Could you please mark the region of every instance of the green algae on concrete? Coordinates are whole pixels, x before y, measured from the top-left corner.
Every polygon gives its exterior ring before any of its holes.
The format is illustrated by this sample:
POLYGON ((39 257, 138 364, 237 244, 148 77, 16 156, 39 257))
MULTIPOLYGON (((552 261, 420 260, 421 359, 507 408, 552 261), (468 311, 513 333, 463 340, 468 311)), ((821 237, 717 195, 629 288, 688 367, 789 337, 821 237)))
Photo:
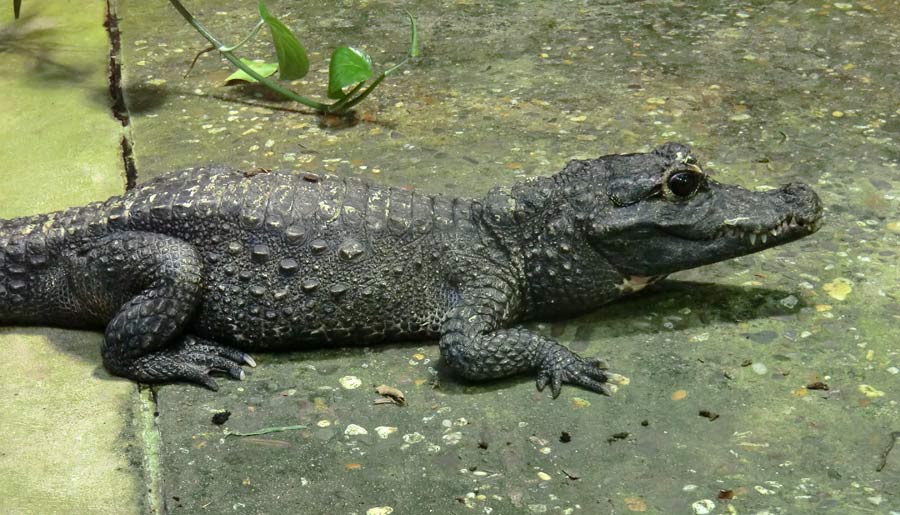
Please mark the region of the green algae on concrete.
POLYGON ((13 22, 11 9, 0 9, 0 23, 5 37, 0 42, 5 72, 0 77, 0 109, 3 113, 0 153, 4 160, 0 176, 0 218, 40 213, 86 203, 123 191, 124 183, 120 153, 121 126, 111 115, 107 81, 108 39, 103 26, 104 6, 100 4, 74 9, 72 1, 33 2, 23 6, 23 18, 13 22))
MULTIPOLYGON (((880 1, 513 2, 425 1, 415 7, 425 48, 422 62, 384 84, 361 108, 363 122, 350 130, 332 130, 253 89, 221 86, 230 71, 215 54, 205 55, 188 78, 182 76, 203 42, 165 3, 121 1, 126 94, 134 123, 139 181, 172 169, 215 162, 246 168, 281 167, 355 175, 398 186, 474 197, 494 185, 556 172, 568 158, 641 150, 668 139, 693 143, 717 178, 759 189, 794 180, 812 183, 827 205, 826 226, 802 242, 682 274, 642 295, 577 319, 536 325, 585 355, 602 355, 629 381, 610 399, 567 387, 555 402, 525 377, 472 386, 441 373, 435 346, 403 345, 261 356, 245 383, 223 381, 218 394, 185 385, 158 388, 163 504, 171 512, 438 513, 900 513, 900 460, 896 451, 876 470, 900 418, 900 350, 897 346, 898 296, 900 109, 897 103, 900 3, 880 1), (404 390, 409 406, 376 405, 372 387, 384 383, 404 390), (294 424, 309 429, 242 438, 225 436, 225 429, 243 431, 294 424), (224 427, 212 423, 214 413, 232 412, 224 427), (840 300, 829 284, 844 284, 840 300)), ((404 25, 392 2, 272 2, 269 8, 283 14, 321 61, 335 44, 364 44, 378 63, 403 54, 404 25)), ((194 11, 218 34, 243 34, 252 24, 252 2, 195 2, 194 11)), ((322 66, 301 87, 320 92, 327 71, 322 66)), ((248 49, 268 52, 260 42, 248 49)))
POLYGON ((112 377, 102 369, 99 350, 102 336, 96 333, 38 328, 2 328, 0 332, 0 345, 9 356, 16 356, 0 363, 0 410, 4 414, 0 423, 0 514, 52 514, 93 513, 118 514, 139 513, 142 499, 140 471, 131 462, 140 451, 128 436, 135 387, 127 381, 112 377))
MULTIPOLYGON (((99 350, 102 336, 98 333, 37 328, 1 328, 0 347, 7 357, 0 367, 0 514, 98 513, 123 514, 140 512, 143 496, 140 471, 133 458, 139 451, 129 437, 135 389, 131 383, 111 377, 102 368, 99 350)), ((110 114, 106 79, 108 47, 102 2, 77 3, 64 1, 24 2, 21 20, 14 22, 8 4, 0 10, 4 72, 0 77, 0 134, 0 157, 0 217, 14 217, 66 208, 120 193, 124 187, 120 149, 121 126, 110 114)))

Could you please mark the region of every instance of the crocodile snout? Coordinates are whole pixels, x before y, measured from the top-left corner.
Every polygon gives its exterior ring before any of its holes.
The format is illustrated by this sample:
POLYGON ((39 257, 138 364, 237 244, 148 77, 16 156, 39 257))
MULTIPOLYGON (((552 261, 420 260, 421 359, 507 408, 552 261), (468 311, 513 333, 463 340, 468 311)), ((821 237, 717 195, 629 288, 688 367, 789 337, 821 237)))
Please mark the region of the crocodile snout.
POLYGON ((802 183, 790 183, 782 186, 778 191, 783 201, 790 206, 795 215, 803 218, 804 220, 813 221, 821 217, 822 211, 822 207, 820 199, 813 189, 809 185, 802 183))

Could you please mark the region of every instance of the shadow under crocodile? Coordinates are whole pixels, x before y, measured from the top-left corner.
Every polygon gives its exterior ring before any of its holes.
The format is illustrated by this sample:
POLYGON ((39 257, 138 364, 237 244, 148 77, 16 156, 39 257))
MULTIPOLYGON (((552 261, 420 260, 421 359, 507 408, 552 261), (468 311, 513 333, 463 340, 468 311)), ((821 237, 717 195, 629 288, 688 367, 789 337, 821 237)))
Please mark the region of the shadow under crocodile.
MULTIPOLYGON (((620 300, 578 317, 548 321, 536 321, 526 324, 550 335, 577 352, 584 352, 592 341, 601 349, 611 347, 616 338, 626 339, 639 335, 652 336, 660 333, 677 334, 682 331, 699 327, 736 324, 753 320, 796 315, 806 305, 801 298, 790 308, 782 301, 792 294, 785 290, 753 286, 749 287, 687 281, 668 280, 649 288, 640 294, 620 300)), ((274 363, 314 364, 319 375, 330 375, 337 367, 327 365, 350 355, 367 353, 382 354, 392 350, 437 345, 434 341, 388 342, 369 346, 320 347, 296 351, 272 353, 253 353, 263 366, 274 363)), ((66 330, 30 327, 4 328, 4 334, 43 335, 59 351, 81 361, 96 361, 95 377, 110 378, 100 362, 99 347, 103 339, 100 332, 66 330), (93 349, 72 343, 85 341, 92 343, 93 349)), ((446 393, 462 393, 470 387, 489 390, 508 388, 510 384, 533 380, 526 375, 479 383, 463 380, 439 363, 437 381, 446 393)), ((247 379, 252 381, 252 371, 247 379)))

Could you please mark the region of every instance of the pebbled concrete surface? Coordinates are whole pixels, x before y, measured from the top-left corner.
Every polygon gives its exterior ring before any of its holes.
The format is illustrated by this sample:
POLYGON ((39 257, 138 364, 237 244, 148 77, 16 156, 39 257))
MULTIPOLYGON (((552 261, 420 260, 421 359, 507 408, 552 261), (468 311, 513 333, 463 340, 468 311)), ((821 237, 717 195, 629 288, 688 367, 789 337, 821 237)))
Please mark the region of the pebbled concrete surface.
MULTIPOLYGON (((121 514, 141 512, 143 492, 140 458, 131 429, 136 388, 128 382, 112 378, 100 366, 99 348, 102 337, 97 333, 38 328, 5 328, 0 328, 0 347, 5 357, 0 363, 0 514, 98 513, 121 514)), ((20 20, 13 23, 9 4, 0 9, 0 48, 5 71, 0 78, 0 134, 0 155, 4 159, 0 176, 0 218, 50 211, 101 199, 124 190, 119 142, 122 127, 109 115, 106 70, 108 55, 103 3, 84 4, 75 1, 25 2, 20 20)))
MULTIPOLYGON (((536 392, 529 377, 473 386, 439 375, 440 389, 431 386, 439 367, 435 346, 392 346, 257 357, 261 363, 245 383, 226 383, 218 394, 180 386, 159 389, 164 502, 172 512, 191 513, 201 508, 263 513, 287 509, 342 513, 889 513, 900 511, 900 472, 895 454, 881 471, 875 471, 900 418, 897 343, 892 328, 897 322, 898 164, 896 82, 897 6, 890 2, 500 2, 488 4, 459 1, 417 3, 425 57, 406 74, 392 78, 360 108, 362 123, 348 130, 334 130, 251 87, 225 87, 228 66, 214 54, 203 55, 187 80, 182 75, 203 41, 178 19, 157 6, 124 1, 121 13, 140 36, 125 46, 128 89, 158 87, 166 94, 165 107, 134 119, 142 178, 207 159, 247 167, 283 167, 361 176, 389 184, 471 196, 525 177, 556 172, 568 158, 641 150, 668 139, 693 143, 718 178, 753 188, 800 180, 815 185, 828 209, 826 228, 807 241, 679 275, 647 294, 582 318, 539 326, 586 355, 602 355, 631 381, 609 400, 568 387, 556 402, 536 392), (373 385, 398 386, 410 399, 406 408, 373 404, 373 385), (224 436, 224 432, 298 425, 306 428, 249 437, 224 436), (223 427, 211 423, 214 412, 232 412, 223 427), (361 386, 348 390, 340 381, 355 376, 361 386)), ((314 55, 313 74, 295 85, 307 92, 322 91, 327 51, 340 42, 363 44, 380 64, 404 54, 407 28, 391 3, 270 2, 271 11, 285 14, 314 55)), ((216 34, 236 39, 252 24, 252 5, 218 1, 195 10, 216 34)), ((241 55, 266 57, 265 37, 241 55)))
MULTIPOLYGON (((897 301, 899 106, 895 98, 898 7, 893 2, 499 2, 488 4, 459 1, 417 3, 425 57, 407 73, 391 79, 360 108, 362 123, 349 130, 331 130, 253 87, 225 87, 228 66, 213 53, 203 56, 188 79, 182 76, 202 40, 164 8, 123 1, 124 24, 140 35, 125 46, 128 89, 159 87, 166 95, 165 107, 134 118, 142 178, 207 159, 249 167, 283 167, 357 175, 390 184, 471 196, 528 176, 553 173, 569 158, 641 150, 668 139, 693 143, 718 178, 753 188, 800 180, 815 185, 827 207, 827 224, 820 234, 796 244, 677 276, 646 294, 578 319, 539 325, 585 355, 602 355, 631 381, 609 400, 568 387, 556 402, 537 392, 528 377, 477 386, 438 376, 440 388, 431 387, 439 368, 434 346, 392 346, 264 357, 245 383, 226 383, 218 394, 176 385, 159 389, 164 503, 173 512, 190 513, 204 507, 258 514, 287 509, 342 513, 898 513, 900 473, 895 453, 876 471, 900 419, 896 325, 900 310, 897 301), (410 399, 406 408, 373 404, 374 384, 398 386, 410 399), (224 432, 298 425, 304 429, 246 437, 224 436, 224 432), (232 412, 224 427, 211 423, 215 411, 232 412), (348 390, 340 379, 357 377, 360 387, 348 390)), ((343 42, 363 44, 379 64, 403 54, 407 30, 391 2, 271 4, 318 54, 310 77, 296 84, 305 91, 321 91, 328 48, 343 42)), ((195 10, 215 33, 237 39, 252 23, 252 5, 218 1, 195 10)), ((265 57, 264 37, 241 55, 265 57)), ((132 104, 144 110, 144 99, 132 96, 132 104)))
MULTIPOLYGON (((434 345, 413 344, 255 356, 260 364, 243 383, 223 381, 220 393, 179 385, 157 388, 161 510, 182 513, 553 513, 817 513, 900 513, 900 453, 885 453, 900 419, 900 353, 894 328, 900 315, 896 261, 900 240, 898 68, 900 10, 890 1, 499 2, 429 1, 416 4, 425 57, 406 73, 391 78, 360 107, 360 124, 338 131, 253 87, 225 87, 220 83, 231 71, 216 54, 203 55, 189 77, 182 76, 204 42, 164 3, 117 1, 123 34, 125 93, 132 116, 139 181, 178 167, 217 162, 246 167, 283 167, 361 176, 384 183, 469 196, 530 176, 554 173, 570 158, 642 150, 667 139, 692 143, 719 180, 761 188, 795 180, 812 183, 827 204, 827 224, 817 235, 796 244, 675 276, 645 294, 576 319, 535 325, 585 355, 601 355, 631 381, 608 399, 568 387, 556 401, 536 392, 530 377, 472 386, 442 373, 434 345), (374 385, 396 386, 407 395, 407 407, 375 404, 374 385), (228 432, 304 426, 251 436, 227 436, 228 432), (219 426, 212 417, 225 410, 231 415, 219 426)), ((310 77, 295 84, 304 91, 324 91, 327 52, 338 43, 362 44, 379 65, 389 63, 406 52, 406 23, 392 1, 267 3, 300 33, 314 60, 310 77)), ((189 5, 213 31, 232 42, 252 26, 253 4, 233 0, 189 5)), ((265 57, 265 38, 260 38, 241 55, 265 57)), ((17 186, 12 196, 27 203, 35 190, 17 186)))

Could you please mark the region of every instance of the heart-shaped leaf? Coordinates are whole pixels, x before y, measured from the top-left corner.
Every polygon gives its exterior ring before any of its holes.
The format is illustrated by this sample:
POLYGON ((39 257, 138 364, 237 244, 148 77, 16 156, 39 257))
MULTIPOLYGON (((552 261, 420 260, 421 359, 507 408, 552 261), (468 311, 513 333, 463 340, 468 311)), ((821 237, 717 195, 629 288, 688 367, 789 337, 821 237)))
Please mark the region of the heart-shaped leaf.
POLYGON ((353 47, 344 46, 335 49, 331 56, 329 72, 328 97, 332 99, 342 99, 345 95, 342 88, 367 80, 373 74, 371 58, 363 51, 353 47))
POLYGON ((292 80, 304 77, 309 69, 309 61, 305 50, 291 30, 279 20, 270 14, 261 0, 258 6, 260 16, 270 29, 278 60, 279 78, 286 80, 292 80))
MULTIPOLYGON (((247 59, 241 58, 240 61, 249 67, 258 74, 264 77, 268 77, 275 73, 278 68, 278 63, 268 63, 261 61, 254 61, 247 59)), ((259 82, 244 71, 239 69, 230 75, 225 80, 226 83, 233 81, 244 81, 254 83, 259 82)))

